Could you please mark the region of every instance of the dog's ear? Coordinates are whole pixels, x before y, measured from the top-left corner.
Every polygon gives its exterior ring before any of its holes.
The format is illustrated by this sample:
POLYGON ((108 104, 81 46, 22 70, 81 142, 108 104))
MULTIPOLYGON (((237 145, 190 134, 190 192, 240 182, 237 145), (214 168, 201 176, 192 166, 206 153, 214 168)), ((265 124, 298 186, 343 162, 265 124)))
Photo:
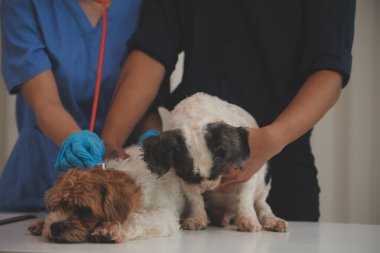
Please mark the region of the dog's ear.
POLYGON ((46 191, 44 196, 46 208, 48 212, 52 211, 54 208, 55 207, 59 206, 60 202, 60 199, 55 192, 55 190, 53 186, 46 191))
POLYGON ((156 174, 161 175, 159 176, 166 174, 173 165, 173 156, 181 138, 183 138, 180 130, 170 130, 164 132, 157 136, 152 136, 146 139, 143 143, 143 159, 146 163, 149 170, 156 174))
POLYGON ((55 208, 59 206, 61 203, 61 199, 62 197, 60 193, 62 188, 62 182, 66 176, 66 174, 70 172, 71 171, 67 172, 66 172, 59 174, 54 185, 47 190, 44 195, 45 203, 47 211, 51 211, 55 208))
POLYGON ((124 222, 127 218, 131 211, 139 206, 140 202, 140 188, 138 188, 132 179, 126 174, 122 172, 110 169, 105 171, 101 170, 97 172, 99 177, 98 178, 100 183, 99 192, 101 196, 102 200, 102 205, 105 216, 107 220, 112 221, 124 222))
POLYGON ((223 122, 216 122, 214 123, 210 123, 205 126, 205 132, 204 137, 206 141, 208 147, 213 157, 214 163, 225 164, 230 164, 236 168, 243 168, 245 161, 249 158, 250 152, 248 140, 248 132, 245 128, 241 127, 234 127, 223 122))

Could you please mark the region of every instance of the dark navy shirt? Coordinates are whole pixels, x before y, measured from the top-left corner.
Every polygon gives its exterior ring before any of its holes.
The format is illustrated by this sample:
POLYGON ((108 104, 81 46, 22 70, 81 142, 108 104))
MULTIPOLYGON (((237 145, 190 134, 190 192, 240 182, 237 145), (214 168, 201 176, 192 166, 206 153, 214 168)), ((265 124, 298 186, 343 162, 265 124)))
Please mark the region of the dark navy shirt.
MULTIPOLYGON (((320 70, 334 70, 343 76, 343 87, 348 83, 351 69, 351 50, 353 41, 355 6, 355 0, 144 0, 140 23, 130 42, 131 48, 142 50, 163 64, 168 75, 173 71, 179 52, 184 51, 185 57, 183 81, 170 97, 170 108, 187 96, 199 91, 206 92, 243 107, 254 116, 260 126, 270 124, 287 106, 310 74, 320 70)), ((282 152, 269 161, 271 176, 271 190, 267 201, 276 215, 289 220, 306 221, 319 221, 319 189, 316 168, 310 145, 310 131, 302 137, 285 147, 282 152)))
POLYGON ((163 64, 168 74, 172 73, 179 52, 184 51, 185 59, 183 80, 171 97, 172 106, 187 96, 199 91, 210 93, 244 108, 254 116, 260 125, 270 124, 289 103, 309 75, 318 70, 333 70, 341 73, 344 79, 343 87, 348 82, 351 68, 351 51, 353 40, 355 5, 355 0, 181 0, 144 0, 139 27, 130 43, 132 48, 142 50, 163 64))

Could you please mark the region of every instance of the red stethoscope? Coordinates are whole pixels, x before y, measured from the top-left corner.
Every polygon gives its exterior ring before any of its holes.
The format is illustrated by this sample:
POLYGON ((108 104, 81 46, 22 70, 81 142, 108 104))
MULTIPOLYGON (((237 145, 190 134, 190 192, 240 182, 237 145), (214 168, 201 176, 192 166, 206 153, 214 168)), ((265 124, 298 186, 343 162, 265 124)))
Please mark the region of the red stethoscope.
POLYGON ((96 83, 94 97, 92 109, 90 125, 89 129, 90 131, 94 131, 96 115, 98 104, 99 99, 101 82, 102 76, 103 67, 104 55, 106 37, 107 25, 107 5, 112 1, 110 0, 93 0, 96 2, 100 4, 102 4, 102 21, 103 19, 102 30, 101 41, 99 53, 98 64, 96 83))

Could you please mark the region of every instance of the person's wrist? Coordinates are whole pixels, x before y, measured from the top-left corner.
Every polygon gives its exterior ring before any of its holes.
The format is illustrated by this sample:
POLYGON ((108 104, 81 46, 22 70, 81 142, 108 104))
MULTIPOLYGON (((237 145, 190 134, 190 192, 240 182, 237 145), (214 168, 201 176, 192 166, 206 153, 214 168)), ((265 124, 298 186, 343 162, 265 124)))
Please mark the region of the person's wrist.
POLYGON ((66 131, 68 132, 63 133, 60 137, 59 135, 59 139, 53 141, 56 143, 58 143, 58 148, 61 148, 62 146, 70 137, 71 136, 75 133, 77 133, 81 131, 81 129, 80 128, 76 129, 71 129, 66 131))
POLYGON ((123 147, 123 145, 113 142, 104 142, 105 147, 106 151, 105 150, 105 155, 103 158, 104 160, 111 159, 120 158, 124 160, 125 159, 129 156, 128 155, 125 151, 123 147))
POLYGON ((122 147, 124 144, 124 140, 123 142, 122 138, 118 138, 117 136, 102 134, 101 133, 101 137, 106 147, 108 146, 111 147, 122 147))
POLYGON ((273 153, 277 154, 281 152, 284 147, 288 144, 286 138, 286 133, 283 132, 281 127, 275 124, 271 124, 262 128, 262 129, 265 133, 265 135, 267 139, 270 144, 271 148, 273 151, 273 153))
POLYGON ((108 153, 113 150, 120 148, 122 148, 122 145, 119 144, 115 142, 108 142, 103 140, 104 142, 104 144, 106 149, 106 153, 108 153))

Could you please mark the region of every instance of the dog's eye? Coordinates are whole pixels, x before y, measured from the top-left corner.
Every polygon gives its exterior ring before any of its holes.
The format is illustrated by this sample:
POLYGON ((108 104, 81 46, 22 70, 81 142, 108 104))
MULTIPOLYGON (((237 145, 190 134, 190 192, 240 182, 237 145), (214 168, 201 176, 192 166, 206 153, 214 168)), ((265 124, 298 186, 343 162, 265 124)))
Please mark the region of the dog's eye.
POLYGON ((69 209, 69 207, 67 203, 65 202, 61 202, 60 207, 64 212, 67 212, 69 209))
POLYGON ((91 209, 87 207, 77 207, 77 215, 80 217, 87 217, 91 215, 92 213, 91 209))

